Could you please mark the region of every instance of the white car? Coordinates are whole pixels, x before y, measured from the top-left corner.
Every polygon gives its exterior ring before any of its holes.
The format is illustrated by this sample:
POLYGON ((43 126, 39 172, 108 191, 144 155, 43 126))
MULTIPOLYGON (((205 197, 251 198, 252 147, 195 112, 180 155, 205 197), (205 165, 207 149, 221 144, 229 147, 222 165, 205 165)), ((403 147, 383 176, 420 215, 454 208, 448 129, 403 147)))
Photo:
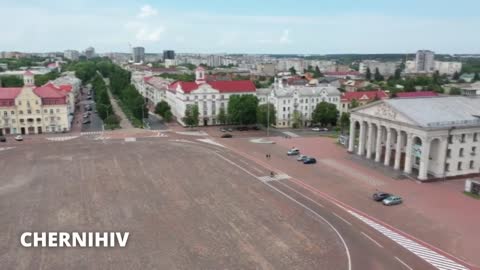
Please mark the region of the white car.
POLYGON ((326 128, 315 127, 311 129, 313 130, 312 131, 318 132, 322 132, 323 131, 324 132, 329 130, 326 128))
POLYGON ((15 138, 16 141, 23 141, 23 137, 21 135, 17 135, 15 138))

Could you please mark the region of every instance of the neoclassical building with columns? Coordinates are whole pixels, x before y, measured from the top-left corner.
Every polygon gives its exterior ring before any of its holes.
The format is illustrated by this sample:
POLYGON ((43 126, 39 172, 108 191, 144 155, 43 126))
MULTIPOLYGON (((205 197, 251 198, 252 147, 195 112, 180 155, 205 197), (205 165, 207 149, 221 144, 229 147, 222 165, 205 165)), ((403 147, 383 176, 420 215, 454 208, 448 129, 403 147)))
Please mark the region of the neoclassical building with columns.
POLYGON ((417 98, 387 99, 376 102, 351 110, 351 118, 348 151, 401 171, 422 181, 432 179, 476 174, 480 173, 480 98, 459 97, 439 97, 417 98))

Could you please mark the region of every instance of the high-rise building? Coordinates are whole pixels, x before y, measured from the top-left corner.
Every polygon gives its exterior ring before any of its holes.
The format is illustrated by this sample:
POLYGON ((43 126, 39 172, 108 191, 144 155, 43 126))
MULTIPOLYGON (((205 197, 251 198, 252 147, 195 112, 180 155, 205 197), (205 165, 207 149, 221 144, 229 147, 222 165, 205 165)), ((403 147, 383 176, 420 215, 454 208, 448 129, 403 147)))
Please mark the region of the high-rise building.
POLYGON ((140 63, 145 62, 145 51, 144 47, 133 47, 132 50, 132 59, 134 63, 140 63))
POLYGON ((416 58, 415 62, 416 66, 416 71, 419 72, 425 72, 427 73, 434 72, 435 68, 434 56, 434 52, 427 50, 418 50, 416 54, 416 58))
POLYGON ((95 49, 92 47, 88 47, 85 51, 85 55, 87 59, 93 58, 95 55, 95 49))
POLYGON ((175 58, 175 51, 173 50, 164 50, 163 53, 163 59, 164 61, 168 59, 170 60, 174 60, 175 58))
POLYGON ((78 60, 80 55, 80 53, 78 51, 74 50, 65 50, 64 53, 64 58, 71 60, 78 60))

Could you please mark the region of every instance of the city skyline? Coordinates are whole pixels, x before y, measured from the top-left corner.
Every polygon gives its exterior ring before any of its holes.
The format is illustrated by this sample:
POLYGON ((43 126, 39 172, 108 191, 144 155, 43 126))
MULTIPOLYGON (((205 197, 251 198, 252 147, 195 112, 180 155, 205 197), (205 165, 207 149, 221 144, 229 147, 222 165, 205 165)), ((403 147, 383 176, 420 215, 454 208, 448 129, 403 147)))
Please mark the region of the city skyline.
POLYGON ((60 1, 41 2, 30 0, 15 3, 11 1, 0 1, 4 14, 4 20, 11 22, 16 27, 0 29, 0 34, 3 38, 0 51, 15 51, 36 52, 59 51, 70 49, 81 50, 93 45, 97 52, 130 52, 130 46, 144 46, 147 53, 173 49, 181 53, 317 54, 356 53, 412 53, 421 48, 429 49, 439 53, 480 53, 476 46, 480 41, 480 37, 474 35, 476 25, 480 25, 480 20, 473 11, 480 7, 480 3, 469 0, 458 0, 457 6, 469 7, 460 15, 452 14, 446 1, 423 1, 419 3, 410 0, 399 3, 387 3, 383 1, 371 1, 366 4, 348 0, 332 3, 324 1, 303 1, 301 7, 288 1, 236 1, 226 4, 219 1, 178 1, 174 3, 161 1, 130 2, 119 5, 112 1, 94 2, 90 0, 70 2, 66 4, 60 1))

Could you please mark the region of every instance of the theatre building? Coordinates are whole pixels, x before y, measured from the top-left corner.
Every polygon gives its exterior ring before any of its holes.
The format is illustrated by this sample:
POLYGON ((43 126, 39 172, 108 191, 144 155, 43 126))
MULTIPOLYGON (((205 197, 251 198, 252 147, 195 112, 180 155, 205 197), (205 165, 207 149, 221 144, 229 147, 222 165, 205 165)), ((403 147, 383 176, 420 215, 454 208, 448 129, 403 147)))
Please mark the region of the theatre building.
POLYGON ((403 172, 421 180, 478 174, 480 170, 480 98, 456 97, 439 97, 417 98, 385 99, 351 110, 350 134, 348 150, 353 153, 403 172))

